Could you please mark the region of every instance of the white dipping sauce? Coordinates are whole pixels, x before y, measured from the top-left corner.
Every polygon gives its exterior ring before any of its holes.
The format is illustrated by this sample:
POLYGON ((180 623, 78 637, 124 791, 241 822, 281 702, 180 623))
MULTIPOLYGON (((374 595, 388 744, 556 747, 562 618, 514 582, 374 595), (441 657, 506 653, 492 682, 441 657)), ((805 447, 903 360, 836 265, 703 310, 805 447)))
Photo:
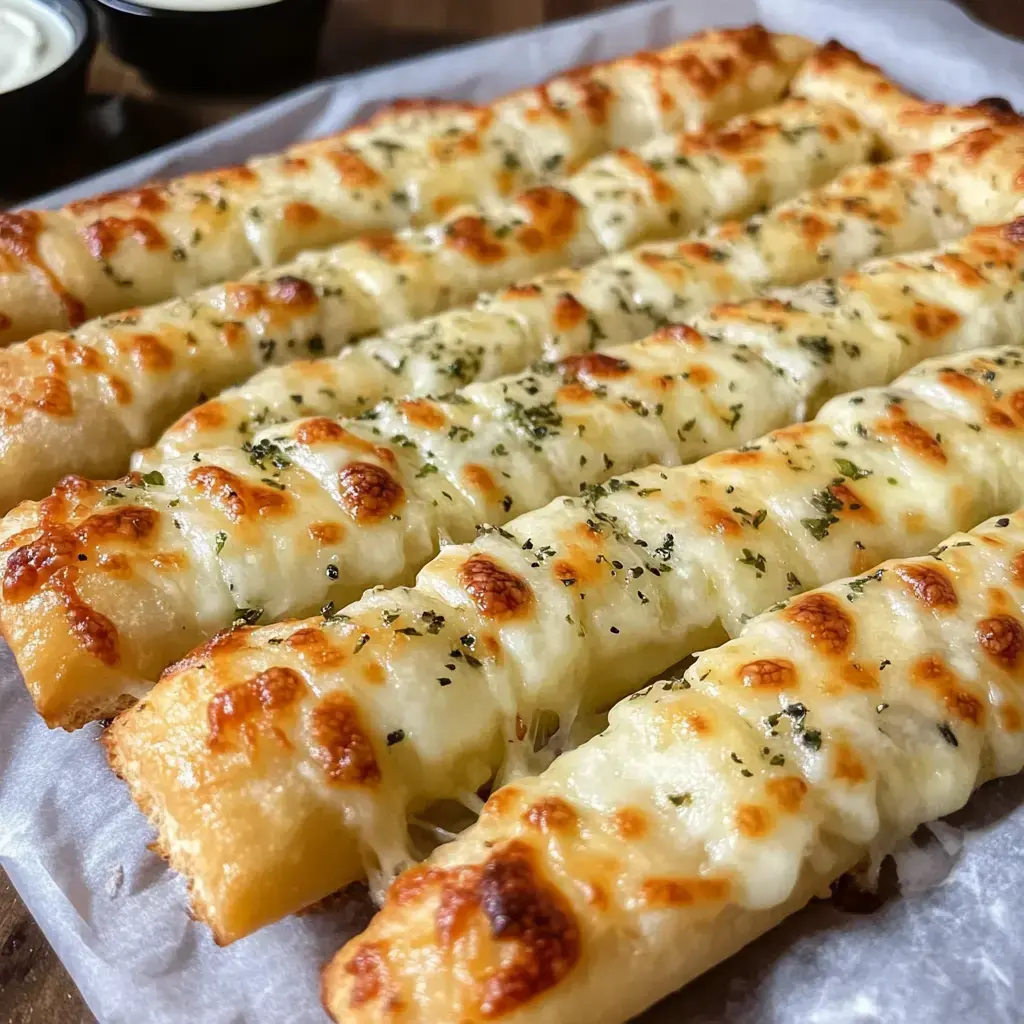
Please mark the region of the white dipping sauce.
POLYGON ((56 11, 34 0, 0 0, 0 93, 7 92, 43 77, 65 62, 74 52, 76 41, 71 23, 56 11))
POLYGON ((268 6, 280 0, 134 0, 139 4, 146 7, 160 9, 193 12, 210 12, 241 9, 268 6))

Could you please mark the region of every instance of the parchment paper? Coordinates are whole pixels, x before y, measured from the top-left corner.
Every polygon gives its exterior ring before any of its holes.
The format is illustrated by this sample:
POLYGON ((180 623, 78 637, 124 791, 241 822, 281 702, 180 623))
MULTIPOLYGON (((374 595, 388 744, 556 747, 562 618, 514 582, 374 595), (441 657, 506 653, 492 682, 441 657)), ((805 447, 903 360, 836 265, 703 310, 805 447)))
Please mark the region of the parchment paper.
MULTIPOLYGON (((184 884, 146 849, 152 836, 121 785, 108 772, 94 725, 73 735, 49 732, 34 715, 9 651, 0 646, 0 861, 102 1024, 164 1024, 325 1023, 317 998, 319 965, 366 919, 365 904, 288 919, 224 950, 186 914, 184 884)), ((1024 819, 1024 777, 987 786, 934 844, 929 856, 905 854, 905 892, 871 915, 855 916, 818 902, 645 1017, 645 1023, 756 1024, 921 1024, 959 1020, 997 1024, 1024 1019, 1024 819)), ((743 24, 754 20, 821 39, 834 35, 885 67, 897 78, 935 100, 970 100, 999 93, 1024 108, 1024 46, 991 33, 942 0, 657 0, 586 19, 315 85, 177 145, 43 198, 48 204, 198 167, 215 166, 340 127, 386 100, 404 94, 484 99, 573 65, 660 44, 710 25, 743 24)))

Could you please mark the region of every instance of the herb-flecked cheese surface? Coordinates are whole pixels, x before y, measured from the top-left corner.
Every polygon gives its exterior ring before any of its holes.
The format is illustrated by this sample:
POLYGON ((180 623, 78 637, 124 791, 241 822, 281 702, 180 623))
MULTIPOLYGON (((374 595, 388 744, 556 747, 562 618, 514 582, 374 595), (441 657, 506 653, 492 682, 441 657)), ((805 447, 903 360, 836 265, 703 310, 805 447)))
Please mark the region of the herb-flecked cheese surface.
MULTIPOLYGON (((570 742, 576 726, 688 655, 741 631, 747 619, 775 603, 844 575, 867 572, 881 559, 920 553, 950 534, 1024 501, 1019 467, 1024 453, 1024 352, 1008 347, 928 360, 891 384, 836 396, 808 423, 782 428, 751 443, 678 468, 655 466, 611 479, 496 527, 484 527, 473 543, 448 546, 418 574, 414 587, 370 590, 353 605, 325 608, 320 617, 229 631, 192 652, 106 733, 113 762, 159 830, 159 847, 190 881, 194 910, 225 942, 336 890, 368 868, 380 880, 411 857, 406 822, 438 800, 460 799, 492 778, 535 767, 570 742)), ((798 601, 804 626, 827 649, 834 632, 814 600, 798 601)))

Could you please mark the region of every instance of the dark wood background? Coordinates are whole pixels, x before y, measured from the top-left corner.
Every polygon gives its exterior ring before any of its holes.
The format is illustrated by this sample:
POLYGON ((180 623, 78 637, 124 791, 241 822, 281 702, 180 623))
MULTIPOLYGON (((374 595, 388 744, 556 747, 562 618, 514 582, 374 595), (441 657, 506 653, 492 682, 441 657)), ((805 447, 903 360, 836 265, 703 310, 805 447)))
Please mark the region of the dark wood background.
MULTIPOLYGON (((464 41, 494 35, 612 6, 610 0, 354 0, 336 0, 329 32, 343 32, 347 40, 358 43, 359 64, 375 63, 464 41)), ((92 1024, 94 1019, 32 918, 0 870, 0 1024, 92 1024)), ((92 87, 97 94, 122 93, 134 102, 161 104, 166 114, 158 131, 178 134, 204 126, 242 109, 245 103, 208 101, 183 104, 173 98, 155 97, 131 70, 117 64, 104 50, 99 51, 93 70, 92 87)), ((975 16, 1007 34, 1024 37, 1024 0, 960 0, 975 16)), ((111 155, 116 160, 125 157, 123 140, 112 144, 111 155)), ((166 139, 153 138, 153 146, 166 139)), ((891 0, 909 4, 915 0, 891 0)))

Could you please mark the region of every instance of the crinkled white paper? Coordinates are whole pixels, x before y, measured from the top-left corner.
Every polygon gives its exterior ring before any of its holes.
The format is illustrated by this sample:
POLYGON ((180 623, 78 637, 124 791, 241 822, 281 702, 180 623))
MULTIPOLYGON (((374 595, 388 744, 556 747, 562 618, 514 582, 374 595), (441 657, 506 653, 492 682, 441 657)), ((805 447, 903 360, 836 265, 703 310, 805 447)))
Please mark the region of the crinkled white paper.
MULTIPOLYGON (((0 647, 0 860, 102 1024, 166 1024, 325 1023, 318 1001, 318 967, 365 920, 366 906, 295 917, 222 950, 187 916, 184 884, 148 851, 149 829, 105 764, 95 725, 73 735, 49 732, 34 715, 8 650, 0 647)), ((649 1014, 648 1021, 711 1024, 909 1024, 963 1021, 997 1024, 1021 1021, 1024 995, 1024 778, 988 785, 954 823, 964 831, 938 833, 953 867, 943 881, 906 892, 870 916, 847 915, 826 904, 813 905, 649 1014)), ((47 205, 200 167, 216 166, 338 128, 399 95, 434 95, 482 100, 571 66, 665 43, 709 25, 745 24, 754 21, 823 39, 833 35, 884 66, 895 78, 936 100, 965 101, 1000 94, 1024 108, 1024 46, 986 31, 944 0, 655 0, 586 19, 314 85, 202 134, 44 198, 47 205)), ((904 858, 917 878, 940 877, 945 866, 909 852, 904 858)))

